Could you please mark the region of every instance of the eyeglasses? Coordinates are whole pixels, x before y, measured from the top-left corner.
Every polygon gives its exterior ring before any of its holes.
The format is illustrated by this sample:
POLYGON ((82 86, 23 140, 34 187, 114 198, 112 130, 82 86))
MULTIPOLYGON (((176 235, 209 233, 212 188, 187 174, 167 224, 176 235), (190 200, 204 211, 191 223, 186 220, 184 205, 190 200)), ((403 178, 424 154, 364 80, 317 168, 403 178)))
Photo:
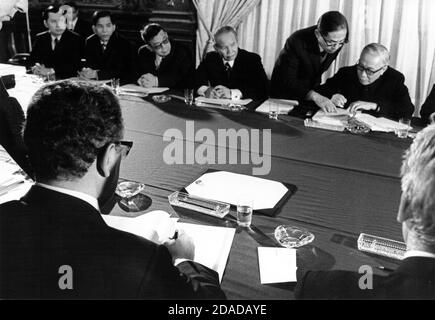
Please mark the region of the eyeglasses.
POLYGON ((169 43, 169 39, 168 37, 165 39, 160 43, 155 45, 151 45, 150 43, 150 46, 155 50, 159 50, 163 48, 163 46, 168 44, 169 43))
POLYGON ((327 47, 339 47, 343 46, 346 42, 346 40, 342 41, 339 42, 325 39, 325 38, 320 31, 319 33, 321 36, 327 47))
POLYGON ((372 76, 373 76, 380 71, 385 67, 385 65, 380 68, 377 70, 373 70, 365 67, 358 63, 356 65, 357 70, 361 72, 365 72, 369 77, 372 76))
POLYGON ((115 143, 115 147, 121 154, 122 159, 126 158, 130 151, 133 145, 133 142, 131 141, 117 141, 113 143, 115 143))

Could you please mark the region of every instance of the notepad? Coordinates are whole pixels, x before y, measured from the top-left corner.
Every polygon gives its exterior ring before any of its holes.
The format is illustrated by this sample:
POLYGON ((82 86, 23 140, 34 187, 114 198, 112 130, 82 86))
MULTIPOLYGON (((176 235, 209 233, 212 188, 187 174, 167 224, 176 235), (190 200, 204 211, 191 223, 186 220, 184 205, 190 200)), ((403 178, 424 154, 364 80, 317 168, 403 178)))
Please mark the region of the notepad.
POLYGON ((126 217, 102 215, 106 224, 116 229, 135 234, 151 241, 157 244, 161 244, 166 239, 172 237, 177 229, 183 229, 192 239, 195 246, 195 254, 194 261, 216 271, 219 275, 220 282, 222 281, 223 275, 231 248, 235 232, 235 228, 229 228, 209 226, 177 222, 178 218, 171 218, 169 214, 163 211, 153 211, 134 218, 126 217))
POLYGON ((215 105, 222 106, 226 106, 230 104, 232 104, 244 106, 252 102, 252 99, 233 100, 231 99, 220 99, 201 97, 197 97, 195 100, 196 103, 201 103, 215 105))
POLYGON ((361 122, 367 125, 373 131, 390 132, 394 132, 395 130, 399 130, 410 129, 407 125, 391 120, 381 117, 378 118, 368 114, 362 113, 357 113, 355 116, 356 119, 361 122))
POLYGON ((120 87, 121 91, 133 93, 155 94, 161 93, 166 91, 170 89, 166 87, 160 87, 146 88, 136 85, 132 84, 128 84, 120 87))
POLYGON ((312 118, 313 121, 324 124, 338 126, 343 126, 347 124, 350 114, 348 110, 344 109, 337 108, 337 112, 335 113, 328 113, 321 110, 318 111, 312 118))
POLYGON ((268 247, 258 247, 258 253, 260 277, 261 284, 292 282, 297 282, 296 273, 297 269, 296 258, 296 249, 268 247))

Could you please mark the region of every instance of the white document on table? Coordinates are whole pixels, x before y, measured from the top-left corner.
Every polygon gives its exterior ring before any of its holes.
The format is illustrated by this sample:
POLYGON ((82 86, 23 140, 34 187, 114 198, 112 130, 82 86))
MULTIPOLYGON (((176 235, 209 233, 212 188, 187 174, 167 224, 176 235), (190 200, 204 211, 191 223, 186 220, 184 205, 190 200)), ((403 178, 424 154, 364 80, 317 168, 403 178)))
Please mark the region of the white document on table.
POLYGON ((175 231, 181 229, 192 238, 195 245, 195 254, 194 261, 216 271, 219 275, 220 282, 222 279, 235 233, 235 228, 229 228, 209 226, 186 223, 177 223, 178 218, 170 218, 169 214, 163 211, 153 211, 134 218, 126 217, 102 215, 106 224, 113 228, 137 235, 152 241, 157 244, 161 244, 166 239, 174 236, 175 231))
POLYGON ((210 98, 202 97, 198 97, 194 99, 196 103, 202 103, 206 104, 222 106, 226 106, 232 104, 244 106, 252 102, 252 99, 233 100, 231 99, 222 99, 210 98))
POLYGON ((294 109, 294 107, 299 105, 299 102, 295 100, 276 99, 270 98, 261 104, 255 111, 260 113, 267 114, 269 113, 269 103, 273 103, 277 104, 279 108, 278 109, 277 113, 280 114, 287 114, 294 109))
POLYGON ((396 121, 390 120, 382 117, 378 118, 368 114, 362 113, 357 113, 355 116, 356 119, 361 122, 367 125, 373 131, 389 132, 393 132, 396 130, 410 129, 412 128, 406 125, 407 124, 402 124, 396 121))
POLYGON ((188 193, 192 195, 207 199, 220 201, 235 205, 241 196, 244 197, 249 196, 253 201, 253 210, 272 209, 277 204, 288 191, 287 187, 285 187, 283 183, 271 180, 223 171, 218 171, 204 174, 191 184, 185 188, 188 193))
POLYGON ((169 88, 165 87, 159 87, 147 88, 140 86, 132 84, 128 84, 120 87, 121 91, 132 93, 137 93, 152 94, 156 94, 164 92, 169 90, 169 88))
POLYGON ((335 113, 328 113, 321 110, 320 110, 312 117, 312 121, 313 120, 320 123, 339 126, 346 125, 348 121, 348 119, 350 115, 349 111, 346 109, 337 108, 337 112, 335 113))
POLYGON ((258 247, 258 253, 260 277, 261 284, 292 282, 297 282, 296 275, 297 268, 296 259, 296 249, 268 247, 258 247))

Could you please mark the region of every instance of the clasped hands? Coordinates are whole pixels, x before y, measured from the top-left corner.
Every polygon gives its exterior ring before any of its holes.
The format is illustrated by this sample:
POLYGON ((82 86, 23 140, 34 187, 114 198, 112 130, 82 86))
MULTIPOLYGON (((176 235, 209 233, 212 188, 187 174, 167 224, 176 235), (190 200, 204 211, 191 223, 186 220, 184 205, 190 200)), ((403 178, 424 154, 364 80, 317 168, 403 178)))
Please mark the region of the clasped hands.
POLYGON ((204 94, 206 98, 212 98, 223 99, 221 98, 227 99, 231 99, 231 90, 225 86, 219 85, 215 87, 208 87, 204 94))
POLYGON ((93 70, 95 69, 84 67, 86 68, 82 68, 82 70, 78 72, 78 74, 79 78, 87 80, 98 79, 98 70, 93 70))
POLYGON ((141 86, 146 88, 157 87, 159 86, 158 77, 157 77, 150 73, 149 73, 142 75, 137 81, 137 83, 141 86))
POLYGON ((33 74, 44 77, 51 75, 55 73, 55 71, 53 68, 49 68, 45 67, 45 65, 37 63, 36 63, 34 67, 32 67, 32 70, 33 74))

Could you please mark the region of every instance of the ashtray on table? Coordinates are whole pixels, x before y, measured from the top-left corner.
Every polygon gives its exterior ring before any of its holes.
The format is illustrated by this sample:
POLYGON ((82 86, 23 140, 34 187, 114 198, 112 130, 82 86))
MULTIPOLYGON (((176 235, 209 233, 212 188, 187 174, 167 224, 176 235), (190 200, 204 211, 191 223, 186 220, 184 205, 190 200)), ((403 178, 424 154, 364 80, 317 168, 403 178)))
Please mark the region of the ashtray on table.
POLYGON ((155 95, 151 98, 157 103, 163 103, 167 102, 171 100, 171 97, 167 95, 155 95))
POLYGON ((275 229, 274 234, 275 238, 278 242, 278 243, 284 247, 291 248, 297 248, 305 245, 310 243, 314 240, 315 236, 310 232, 306 229, 293 226, 285 225, 280 225, 275 229))

